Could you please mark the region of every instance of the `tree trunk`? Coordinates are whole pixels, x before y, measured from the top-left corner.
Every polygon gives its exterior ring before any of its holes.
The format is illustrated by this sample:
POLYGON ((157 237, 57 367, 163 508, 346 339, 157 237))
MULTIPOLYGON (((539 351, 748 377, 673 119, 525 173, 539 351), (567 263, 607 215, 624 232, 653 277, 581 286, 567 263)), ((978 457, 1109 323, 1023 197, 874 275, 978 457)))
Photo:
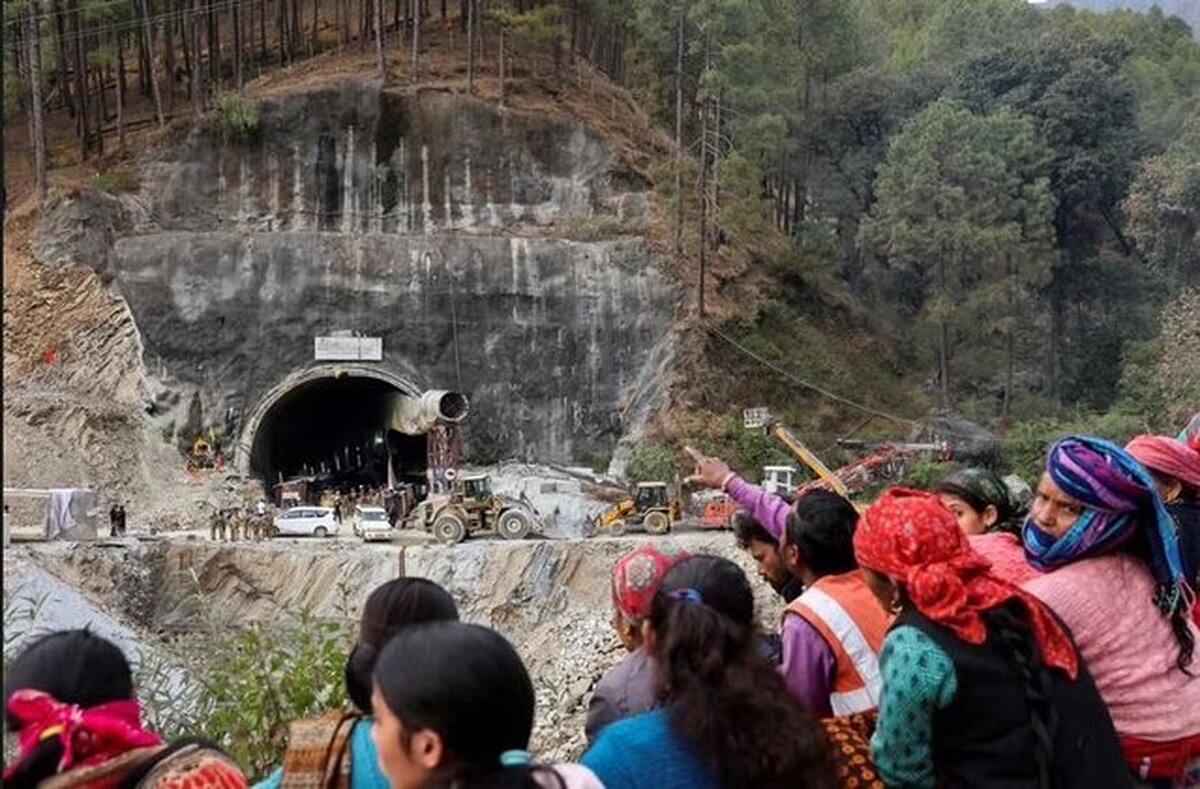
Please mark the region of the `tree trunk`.
POLYGON ((283 66, 287 64, 287 33, 286 29, 287 19, 287 13, 285 7, 285 0, 278 0, 276 9, 277 37, 279 47, 280 65, 283 66))
POLYGON ((216 8, 212 0, 208 0, 206 24, 210 77, 210 83, 214 91, 218 89, 222 80, 222 73, 219 20, 216 8))
POLYGON ((676 212, 674 247, 676 255, 682 255, 682 245, 684 210, 684 200, 682 190, 683 126, 683 74, 684 52, 684 30, 685 18, 682 9, 677 23, 676 74, 675 182, 676 212))
MULTIPOLYGON (((173 30, 176 24, 168 17, 163 23, 165 54, 165 64, 167 75, 166 83, 168 99, 167 112, 173 116, 175 109, 175 98, 176 68, 173 30)), ((175 11, 173 1, 167 5, 169 14, 175 11)), ((143 0, 147 13, 149 9, 148 0, 143 0)))
POLYGON ((56 45, 56 78, 61 101, 68 110, 70 117, 76 118, 76 111, 75 102, 70 89, 70 82, 68 76, 68 57, 65 16, 60 0, 53 0, 52 9, 54 13, 56 45))
MULTIPOLYGON (((708 168, 709 156, 708 147, 709 99, 706 91, 701 109, 700 160, 700 195, 699 230, 699 268, 697 302, 698 314, 702 319, 705 315, 705 284, 708 250, 707 236, 708 232, 708 168)), ((706 35, 704 45, 705 71, 706 77, 710 66, 710 46, 706 35)))
POLYGON ((467 62, 468 95, 474 95, 475 63, 475 48, 476 0, 467 0, 466 7, 467 11, 466 16, 467 62))
POLYGON ((201 12, 199 6, 199 0, 187 0, 187 4, 190 8, 190 32, 185 33, 188 39, 190 56, 189 71, 189 90, 193 116, 198 118, 203 112, 204 105, 203 92, 204 76, 200 57, 199 22, 201 12))
MULTIPOLYGON (((153 41, 149 19, 149 0, 139 0, 138 6, 142 19, 142 42, 148 55, 147 62, 149 73, 149 79, 157 123, 161 127, 165 124, 154 50, 153 41)), ((167 44, 169 50, 171 41, 168 34, 167 44)))
POLYGON ((312 23, 310 41, 310 57, 314 56, 318 50, 319 24, 319 16, 320 0, 313 0, 312 13, 312 23))
POLYGON ((93 71, 93 78, 97 88, 98 100, 92 104, 96 113, 94 118, 97 153, 102 158, 105 152, 103 130, 104 123, 107 116, 106 105, 104 98, 104 77, 102 68, 96 67, 93 71))
MULTIPOLYGON (((938 349, 940 407, 947 410, 950 406, 949 353, 949 326, 944 318, 939 320, 938 349)), ((939 261, 938 265, 939 279, 942 297, 948 297, 947 279, 945 261, 939 261)))
POLYGON ((505 60, 505 31, 503 26, 499 31, 499 70, 500 92, 500 106, 504 108, 506 99, 505 60))
POLYGON ((412 56, 412 79, 415 84, 419 79, 419 48, 420 44, 419 40, 421 24, 421 15, 420 0, 412 0, 413 19, 412 56))
POLYGON ((300 0, 291 0, 290 44, 291 54, 291 58, 294 63, 297 59, 299 54, 301 42, 301 36, 300 32, 301 26, 300 0))
POLYGON ((230 9, 233 41, 233 74, 235 89, 239 94, 243 91, 244 82, 243 77, 243 34, 241 20, 241 6, 239 2, 233 2, 230 9))
POLYGON ((375 16, 375 35, 377 67, 380 79, 386 81, 386 66, 384 54, 383 8, 383 0, 373 0, 375 16))
MULTIPOLYGON (((150 53, 152 49, 141 34, 139 26, 137 35, 133 36, 137 49, 137 67, 139 82, 139 93, 148 99, 151 95, 151 78, 150 53)), ((133 3, 135 16, 135 21, 142 18, 140 1, 133 3)))
POLYGON ((257 67, 257 73, 261 77, 263 67, 267 60, 268 54, 266 27, 267 0, 261 0, 259 18, 259 55, 257 67))
POLYGON ((26 10, 26 26, 29 49, 28 53, 31 90, 30 128, 34 153, 35 193, 39 205, 45 200, 47 189, 47 156, 44 124, 42 86, 40 37, 37 21, 40 14, 40 0, 29 0, 26 10))
POLYGON ((79 100, 77 120, 81 144, 81 160, 86 161, 90 153, 89 140, 89 105, 85 66, 83 34, 81 20, 78 5, 78 0, 71 0, 72 36, 74 46, 74 72, 76 87, 76 94, 79 100))
POLYGON ((122 157, 126 152, 126 144, 124 112, 125 97, 127 90, 125 83, 124 52, 124 46, 121 33, 117 33, 116 40, 117 73, 116 88, 117 92, 116 99, 116 122, 118 138, 118 151, 122 157))
POLYGON ((711 249, 716 250, 719 246, 720 231, 719 220, 719 206, 720 202, 719 183, 719 163, 721 156, 721 109, 722 95, 719 90, 716 97, 714 112, 714 126, 711 175, 711 199, 710 208, 712 215, 711 249))

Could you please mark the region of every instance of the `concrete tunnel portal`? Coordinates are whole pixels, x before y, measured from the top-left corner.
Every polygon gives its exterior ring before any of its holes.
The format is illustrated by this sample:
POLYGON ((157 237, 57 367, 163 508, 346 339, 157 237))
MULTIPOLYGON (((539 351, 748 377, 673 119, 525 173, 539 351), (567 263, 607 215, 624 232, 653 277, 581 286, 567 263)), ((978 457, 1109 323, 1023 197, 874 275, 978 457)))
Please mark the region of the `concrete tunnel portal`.
POLYGON ((389 458, 396 482, 425 483, 428 460, 428 430, 437 422, 459 422, 467 415, 468 403, 460 393, 437 391, 423 393, 401 377, 370 368, 348 370, 335 367, 310 369, 290 376, 267 394, 251 416, 242 434, 241 470, 260 480, 269 488, 282 481, 303 477, 315 480, 319 488, 376 487, 387 484, 389 458))

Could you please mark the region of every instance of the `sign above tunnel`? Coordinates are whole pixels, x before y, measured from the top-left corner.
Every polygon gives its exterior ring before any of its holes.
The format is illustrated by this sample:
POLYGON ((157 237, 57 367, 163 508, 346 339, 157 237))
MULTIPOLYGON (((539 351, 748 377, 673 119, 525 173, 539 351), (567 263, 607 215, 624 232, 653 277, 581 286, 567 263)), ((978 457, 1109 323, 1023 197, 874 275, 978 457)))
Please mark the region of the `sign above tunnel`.
POLYGON ((383 361, 382 337, 327 336, 315 336, 314 358, 318 361, 383 361))

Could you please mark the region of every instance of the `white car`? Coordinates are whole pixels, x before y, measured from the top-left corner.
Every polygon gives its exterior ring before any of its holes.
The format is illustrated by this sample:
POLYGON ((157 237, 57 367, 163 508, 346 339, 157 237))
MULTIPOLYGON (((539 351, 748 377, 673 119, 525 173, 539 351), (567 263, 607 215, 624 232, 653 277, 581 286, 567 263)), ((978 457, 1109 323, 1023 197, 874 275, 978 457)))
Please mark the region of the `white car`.
POLYGON ((389 540, 394 534, 386 511, 380 507, 359 505, 355 507, 354 522, 354 531, 361 536, 364 541, 378 540, 389 540))
POLYGON ((274 534, 281 536, 313 536, 322 538, 339 534, 340 526, 334 516, 334 509, 327 507, 297 506, 283 512, 273 520, 274 534))

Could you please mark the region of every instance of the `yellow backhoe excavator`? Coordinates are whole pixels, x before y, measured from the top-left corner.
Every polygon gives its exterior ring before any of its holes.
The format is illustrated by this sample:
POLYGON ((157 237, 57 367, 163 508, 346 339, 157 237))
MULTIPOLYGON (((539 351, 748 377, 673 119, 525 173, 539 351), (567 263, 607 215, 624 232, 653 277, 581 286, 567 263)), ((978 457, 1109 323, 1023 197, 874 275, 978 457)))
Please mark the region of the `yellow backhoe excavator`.
POLYGON ((649 534, 659 535, 668 533, 681 516, 681 503, 678 494, 672 495, 666 483, 660 481, 638 482, 632 495, 619 501, 589 523, 588 535, 599 534, 618 535, 623 534, 628 526, 641 524, 649 534))

